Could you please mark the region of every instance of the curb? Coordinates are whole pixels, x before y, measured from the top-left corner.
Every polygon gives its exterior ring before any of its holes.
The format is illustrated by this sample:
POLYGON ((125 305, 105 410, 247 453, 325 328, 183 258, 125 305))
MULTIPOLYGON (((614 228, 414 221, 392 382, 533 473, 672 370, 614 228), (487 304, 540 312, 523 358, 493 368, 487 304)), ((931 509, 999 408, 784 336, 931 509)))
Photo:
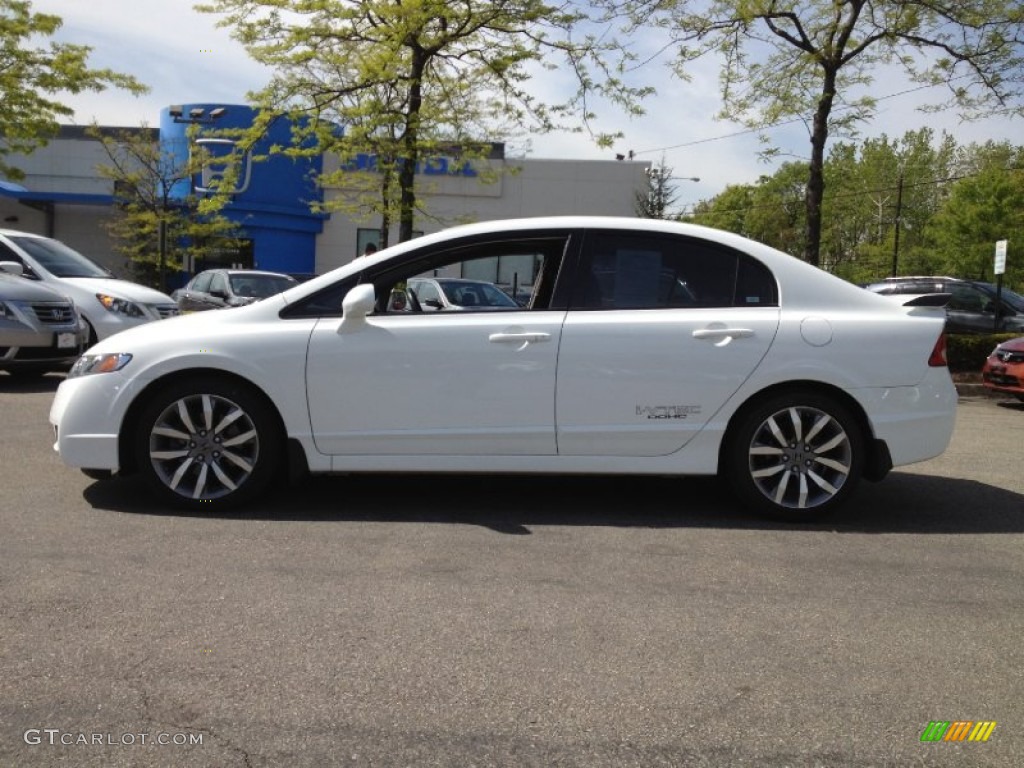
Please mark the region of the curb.
POLYGON ((1014 402, 1019 402, 1014 395, 990 390, 979 383, 956 383, 955 386, 959 398, 983 398, 991 400, 1002 400, 1014 402))
POLYGON ((956 383, 955 386, 959 397, 1009 397, 1000 393, 994 393, 979 383, 956 383))

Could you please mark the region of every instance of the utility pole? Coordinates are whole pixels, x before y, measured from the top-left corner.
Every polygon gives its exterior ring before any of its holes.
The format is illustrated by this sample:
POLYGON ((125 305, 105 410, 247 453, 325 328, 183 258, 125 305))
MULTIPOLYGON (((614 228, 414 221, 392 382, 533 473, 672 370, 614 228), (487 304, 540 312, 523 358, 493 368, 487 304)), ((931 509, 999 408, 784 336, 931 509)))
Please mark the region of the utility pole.
POLYGON ((891 276, 896 277, 898 273, 898 268, 899 246, 901 225, 902 205, 902 201, 904 181, 904 172, 901 164, 898 180, 897 199, 896 203, 895 222, 894 244, 891 276))

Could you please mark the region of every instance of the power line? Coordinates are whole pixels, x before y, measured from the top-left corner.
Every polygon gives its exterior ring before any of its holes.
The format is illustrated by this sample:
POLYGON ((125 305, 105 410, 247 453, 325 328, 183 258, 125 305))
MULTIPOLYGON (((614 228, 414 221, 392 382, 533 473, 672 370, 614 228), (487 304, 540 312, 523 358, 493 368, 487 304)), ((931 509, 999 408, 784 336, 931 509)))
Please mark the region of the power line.
MULTIPOLYGON (((791 124, 806 121, 805 117, 799 117, 756 128, 752 128, 721 135, 658 148, 635 151, 634 155, 647 154, 698 145, 765 131, 791 124)), ((927 84, 879 97, 874 101, 879 102, 895 98, 943 84, 927 84)), ((835 108, 833 112, 855 109, 851 104, 835 108)), ((966 78, 966 74, 954 79, 966 78)))

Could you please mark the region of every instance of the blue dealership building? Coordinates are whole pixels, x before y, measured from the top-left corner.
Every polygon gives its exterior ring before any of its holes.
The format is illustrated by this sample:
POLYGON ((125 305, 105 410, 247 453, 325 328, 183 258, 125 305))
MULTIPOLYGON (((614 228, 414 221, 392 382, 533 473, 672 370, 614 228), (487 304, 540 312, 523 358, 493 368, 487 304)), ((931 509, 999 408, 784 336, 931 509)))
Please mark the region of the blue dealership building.
MULTIPOLYGON (((236 150, 231 130, 249 128, 256 113, 250 106, 184 102, 161 110, 158 128, 104 128, 100 130, 137 132, 159 144, 165 156, 184 160, 199 146, 210 160, 200 172, 172 192, 181 196, 230 182, 232 199, 222 212, 241 227, 242 248, 222 255, 223 264, 298 274, 320 274, 353 260, 368 243, 380 240, 380 217, 351 204, 354 187, 376 173, 375 157, 363 154, 344 162, 332 155, 296 156, 270 149, 290 146, 293 126, 286 120, 275 121, 232 180, 217 159, 236 150), (330 187, 321 183, 322 173, 343 181, 330 187)), ((636 195, 647 188, 650 163, 635 161, 508 158, 501 144, 494 144, 482 167, 446 156, 426 158, 416 170, 417 197, 427 214, 417 219, 417 235, 463 222, 560 214, 635 215, 636 195)), ((99 174, 97 167, 111 164, 101 144, 80 126, 63 126, 57 138, 28 156, 11 156, 8 161, 26 173, 18 183, 0 180, 0 215, 4 227, 56 237, 120 274, 126 271, 103 224, 115 214, 113 182, 99 174)), ((389 235, 390 242, 397 242, 397 227, 389 235)))

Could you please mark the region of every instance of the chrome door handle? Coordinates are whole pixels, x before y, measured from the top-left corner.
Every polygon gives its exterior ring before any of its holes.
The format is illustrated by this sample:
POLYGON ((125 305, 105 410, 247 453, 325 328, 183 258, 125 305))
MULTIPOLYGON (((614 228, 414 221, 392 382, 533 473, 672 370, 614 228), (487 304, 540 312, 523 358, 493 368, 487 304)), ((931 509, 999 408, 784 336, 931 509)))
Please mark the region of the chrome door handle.
POLYGON ((754 336, 754 332, 752 329, 740 328, 709 328, 696 330, 691 333, 694 339, 722 339, 727 337, 734 338, 742 338, 754 336))
POLYGON ((551 337, 550 333, 538 332, 529 332, 517 333, 499 332, 488 335, 490 343, 516 343, 525 344, 533 342, 538 342, 549 341, 551 337))

